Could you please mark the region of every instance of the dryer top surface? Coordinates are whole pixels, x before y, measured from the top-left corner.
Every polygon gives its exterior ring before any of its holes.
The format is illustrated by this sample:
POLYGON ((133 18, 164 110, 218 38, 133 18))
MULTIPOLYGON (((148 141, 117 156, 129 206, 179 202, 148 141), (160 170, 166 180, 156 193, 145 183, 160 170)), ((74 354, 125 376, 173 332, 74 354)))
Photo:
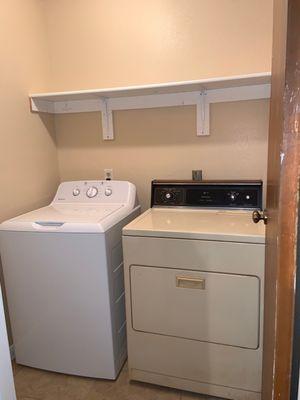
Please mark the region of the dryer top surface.
POLYGON ((265 243, 265 227, 263 223, 254 224, 252 220, 252 213, 248 211, 232 210, 213 210, 169 208, 151 208, 129 224, 123 230, 123 235, 128 236, 141 236, 164 237, 194 239, 237 242, 246 243, 265 243))

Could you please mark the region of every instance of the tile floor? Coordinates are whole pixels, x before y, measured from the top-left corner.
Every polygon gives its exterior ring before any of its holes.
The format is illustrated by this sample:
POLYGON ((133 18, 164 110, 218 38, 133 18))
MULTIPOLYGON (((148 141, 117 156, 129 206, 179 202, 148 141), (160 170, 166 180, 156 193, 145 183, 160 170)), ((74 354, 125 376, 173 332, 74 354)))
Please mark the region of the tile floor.
POLYGON ((121 373, 116 381, 111 381, 92 379, 73 376, 44 371, 14 364, 13 366, 17 396, 17 400, 215 400, 223 400, 207 396, 203 396, 177 390, 165 388, 157 386, 134 382, 129 382, 127 365, 125 364, 121 373))

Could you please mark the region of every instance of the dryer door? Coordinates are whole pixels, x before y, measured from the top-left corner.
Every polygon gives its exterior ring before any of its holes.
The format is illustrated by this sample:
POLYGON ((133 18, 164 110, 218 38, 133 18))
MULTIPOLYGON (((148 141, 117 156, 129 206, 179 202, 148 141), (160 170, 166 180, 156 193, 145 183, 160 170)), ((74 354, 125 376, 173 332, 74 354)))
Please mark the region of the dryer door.
POLYGON ((259 344, 260 296, 260 283, 259 278, 255 276, 193 271, 192 270, 141 266, 133 265, 130 269, 131 288, 132 320, 134 330, 163 335, 173 336, 225 345, 254 349, 258 348, 259 344))

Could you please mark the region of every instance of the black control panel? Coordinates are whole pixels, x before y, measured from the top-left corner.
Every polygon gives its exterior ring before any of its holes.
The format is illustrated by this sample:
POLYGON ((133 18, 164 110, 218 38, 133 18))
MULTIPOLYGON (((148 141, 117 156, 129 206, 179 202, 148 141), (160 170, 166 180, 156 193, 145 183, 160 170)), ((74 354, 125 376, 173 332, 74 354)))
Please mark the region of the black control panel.
POLYGON ((246 209, 262 209, 262 181, 179 181, 153 180, 152 184, 151 207, 159 206, 160 207, 165 206, 170 207, 175 206, 190 207, 213 208, 246 209))

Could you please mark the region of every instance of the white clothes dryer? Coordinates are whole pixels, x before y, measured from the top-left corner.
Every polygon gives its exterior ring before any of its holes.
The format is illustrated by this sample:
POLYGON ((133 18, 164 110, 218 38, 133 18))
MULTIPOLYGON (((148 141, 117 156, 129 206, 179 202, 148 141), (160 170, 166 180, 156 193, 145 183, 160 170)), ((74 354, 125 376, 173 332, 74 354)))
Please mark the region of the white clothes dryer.
POLYGON ((128 343, 129 374, 131 379, 163 385, 229 399, 242 400, 259 400, 261 393, 263 331, 265 227, 262 222, 255 224, 252 220, 252 209, 261 208, 262 196, 262 181, 241 182, 203 181, 154 181, 152 185, 152 207, 123 229, 123 236, 128 343))

